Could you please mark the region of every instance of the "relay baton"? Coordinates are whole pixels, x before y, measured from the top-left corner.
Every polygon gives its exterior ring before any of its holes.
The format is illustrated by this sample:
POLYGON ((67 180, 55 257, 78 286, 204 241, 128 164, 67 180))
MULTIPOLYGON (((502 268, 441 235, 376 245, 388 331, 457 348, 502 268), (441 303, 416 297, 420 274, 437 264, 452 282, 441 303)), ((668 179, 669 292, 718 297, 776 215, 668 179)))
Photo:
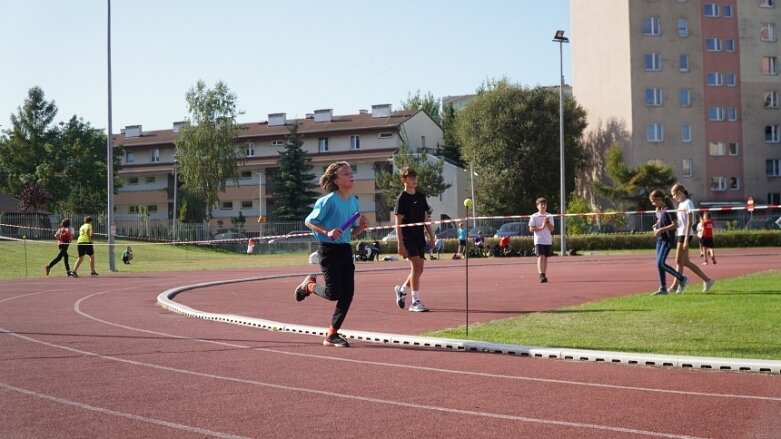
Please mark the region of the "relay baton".
POLYGON ((349 228, 350 228, 353 223, 361 216, 360 212, 356 212, 341 226, 340 231, 344 232, 349 228))

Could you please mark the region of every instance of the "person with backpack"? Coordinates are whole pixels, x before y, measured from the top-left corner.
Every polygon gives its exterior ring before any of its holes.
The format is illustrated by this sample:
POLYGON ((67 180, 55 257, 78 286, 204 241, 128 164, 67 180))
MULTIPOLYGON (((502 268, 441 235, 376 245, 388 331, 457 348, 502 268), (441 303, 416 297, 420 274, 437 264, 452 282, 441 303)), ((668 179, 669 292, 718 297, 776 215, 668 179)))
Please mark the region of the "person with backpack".
POLYGON ((71 226, 70 219, 63 219, 59 227, 54 236, 56 238, 59 251, 57 255, 49 264, 44 267, 45 275, 48 276, 52 267, 53 267, 61 260, 63 260, 66 270, 67 276, 72 277, 77 277, 77 275, 70 270, 69 261, 68 248, 76 231, 71 226))
POLYGON ((665 262, 673 245, 675 245, 675 231, 677 228, 677 223, 676 218, 666 211, 664 192, 660 190, 654 190, 650 196, 650 201, 656 209, 656 221, 653 225, 654 234, 657 238, 656 245, 656 260, 660 283, 660 288, 652 295, 667 295, 666 274, 669 273, 676 278, 678 285, 678 292, 682 292, 688 283, 688 279, 665 262))

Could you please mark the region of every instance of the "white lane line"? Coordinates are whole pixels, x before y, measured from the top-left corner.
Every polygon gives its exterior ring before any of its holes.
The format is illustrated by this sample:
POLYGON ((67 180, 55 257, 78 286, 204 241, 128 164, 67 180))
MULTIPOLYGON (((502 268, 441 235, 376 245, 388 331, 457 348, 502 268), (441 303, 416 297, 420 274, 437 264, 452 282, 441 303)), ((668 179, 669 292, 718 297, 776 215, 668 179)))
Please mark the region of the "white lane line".
POLYGON ((105 291, 96 293, 80 298, 74 305, 75 312, 87 318, 107 325, 144 333, 172 338, 208 343, 220 346, 243 349, 250 349, 264 352, 322 360, 326 360, 385 367, 482 377, 513 380, 589 387, 654 393, 721 398, 729 398, 781 402, 781 397, 690 391, 596 383, 567 380, 541 378, 528 376, 510 375, 505 375, 483 372, 464 371, 412 365, 361 360, 285 351, 251 346, 189 337, 137 328, 100 319, 84 312, 80 308, 81 302, 95 296, 111 292, 105 291))
POLYGON ((81 409, 124 418, 128 419, 171 428, 205 435, 214 437, 230 439, 250 439, 248 437, 222 433, 182 424, 165 421, 99 407, 42 393, 21 388, 0 382, 0 388, 24 394, 30 396, 55 402, 61 404, 67 405, 81 409))

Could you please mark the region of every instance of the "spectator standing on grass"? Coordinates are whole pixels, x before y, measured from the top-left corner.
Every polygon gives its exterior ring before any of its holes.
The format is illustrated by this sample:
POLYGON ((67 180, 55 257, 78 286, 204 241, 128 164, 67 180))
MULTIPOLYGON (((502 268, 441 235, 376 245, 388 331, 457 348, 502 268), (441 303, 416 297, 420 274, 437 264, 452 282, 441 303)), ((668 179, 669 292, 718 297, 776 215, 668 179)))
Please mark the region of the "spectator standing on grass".
POLYGON ((458 238, 458 248, 457 253, 465 256, 466 247, 467 241, 467 232, 462 223, 459 223, 457 232, 458 238))
POLYGON ((416 190, 417 176, 416 170, 408 166, 400 169, 400 179, 405 188, 398 196, 395 208, 395 227, 397 238, 398 254, 409 260, 410 271, 405 281, 401 284, 394 287, 397 307, 404 309, 407 293, 411 290, 412 302, 408 310, 414 312, 425 312, 429 309, 421 302, 420 291, 420 280, 424 267, 426 245, 433 250, 435 237, 429 218, 430 207, 424 194, 416 190), (402 225, 414 224, 423 222, 427 224, 403 227, 402 225), (428 242, 425 238, 428 233, 428 242))
POLYGON ((305 218, 305 225, 314 232, 313 234, 318 243, 317 255, 326 285, 316 284, 316 274, 309 274, 295 290, 294 294, 296 301, 300 302, 313 293, 327 300, 336 302, 330 326, 323 341, 323 346, 338 347, 349 347, 349 343, 338 332, 344 322, 354 296, 355 283, 354 278, 355 267, 351 242, 351 238, 360 235, 367 227, 367 218, 361 214, 357 225, 351 223, 343 232, 342 227, 359 209, 358 198, 351 194, 354 186, 354 171, 347 161, 338 161, 328 166, 320 179, 320 184, 326 194, 315 202, 312 212, 305 218))
POLYGON ((702 215, 701 220, 698 226, 702 228, 702 236, 700 240, 705 260, 702 265, 708 265, 708 259, 709 257, 715 266, 716 262, 714 248, 714 236, 713 238, 714 225, 709 212, 704 212, 702 215))
POLYGON ((63 260, 67 275, 70 277, 75 275, 70 271, 68 249, 74 235, 75 235, 75 231, 71 226, 70 219, 63 219, 58 229, 54 235, 57 241, 59 251, 57 256, 47 265, 44 268, 46 277, 48 276, 51 268, 55 266, 61 259, 63 260))
POLYGON ((529 229, 534 235, 535 252, 537 256, 537 265, 540 283, 547 283, 548 279, 546 275, 548 259, 552 254, 552 233, 554 229, 554 224, 553 217, 547 213, 547 200, 541 197, 536 200, 536 204, 538 211, 532 215, 529 220, 529 229))
POLYGON ((657 238, 656 245, 656 260, 660 283, 660 287, 653 295, 664 295, 669 294, 666 285, 666 274, 670 273, 678 282, 680 292, 682 292, 688 282, 688 278, 677 271, 667 264, 666 260, 673 245, 675 245, 675 230, 678 228, 676 220, 666 209, 664 193, 659 190, 654 190, 649 197, 652 204, 656 209, 656 221, 653 225, 654 234, 657 238))
POLYGON ((90 257, 90 262, 91 276, 99 276, 95 269, 95 259, 93 241, 93 234, 92 217, 87 215, 84 219, 84 224, 80 227, 77 242, 78 259, 72 272, 72 277, 78 277, 77 271, 81 264, 85 255, 90 257))
MULTIPOLYGON (((680 184, 675 184, 671 189, 671 197, 678 203, 677 207, 676 252, 676 270, 682 274, 684 273, 684 267, 687 267, 699 277, 703 280, 703 292, 709 292, 716 280, 709 277, 695 264, 689 258, 689 245, 692 239, 691 231, 694 206, 684 186, 680 184)), ((681 284, 676 279, 671 286, 679 293, 683 291, 681 284)))

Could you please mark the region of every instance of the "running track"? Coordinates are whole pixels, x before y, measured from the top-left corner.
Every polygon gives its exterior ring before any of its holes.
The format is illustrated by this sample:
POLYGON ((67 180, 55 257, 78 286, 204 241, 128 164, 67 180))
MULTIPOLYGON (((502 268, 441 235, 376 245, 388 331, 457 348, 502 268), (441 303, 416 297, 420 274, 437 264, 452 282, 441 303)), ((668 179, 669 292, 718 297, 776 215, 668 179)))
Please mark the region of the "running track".
MULTIPOLYGON (((291 291, 312 265, 288 268, 155 274, 121 273, 77 280, 56 277, 0 283, 0 438, 82 437, 256 437, 431 437, 454 438, 493 437, 588 437, 611 438, 656 437, 781 437, 781 377, 777 375, 676 369, 540 359, 354 342, 350 349, 324 348, 319 337, 269 331, 184 317, 161 309, 155 303, 158 293, 172 287, 216 280, 280 274, 292 275, 263 281, 223 285, 183 292, 174 300, 197 309, 317 326, 327 325, 333 304, 314 297, 296 304, 291 291)), ((582 257, 552 259, 549 269, 550 284, 538 285, 533 258, 470 261, 470 322, 489 320, 612 296, 655 290, 656 286, 652 257, 582 257)), ((404 278, 403 262, 358 264, 358 269, 392 268, 386 271, 357 273, 357 295, 344 329, 410 334, 464 324, 463 261, 429 261, 423 282, 424 299, 433 312, 418 315, 395 308, 391 286, 404 278)), ((716 279, 781 267, 781 249, 753 249, 720 253, 719 265, 706 270, 716 279)), ((700 284, 691 284, 688 294, 699 294, 700 284)))

